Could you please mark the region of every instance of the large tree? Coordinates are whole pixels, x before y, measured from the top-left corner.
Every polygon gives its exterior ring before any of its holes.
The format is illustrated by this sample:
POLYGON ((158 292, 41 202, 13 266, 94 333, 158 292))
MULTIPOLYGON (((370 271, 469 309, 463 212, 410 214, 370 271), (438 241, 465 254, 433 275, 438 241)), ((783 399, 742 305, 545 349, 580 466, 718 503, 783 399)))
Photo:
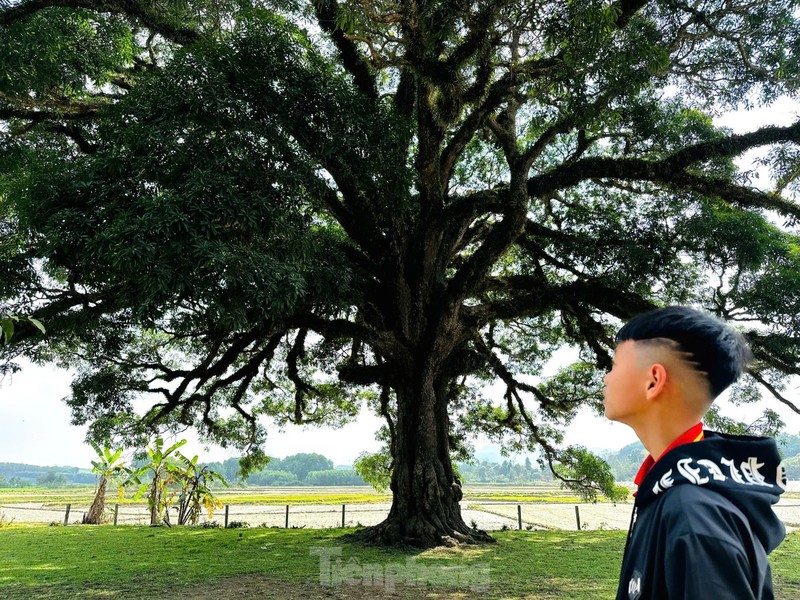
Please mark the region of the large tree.
POLYGON ((385 418, 394 505, 387 520, 365 533, 372 541, 426 545, 489 538, 465 525, 459 510, 460 486, 451 461, 468 453, 470 435, 481 430, 512 449, 537 449, 561 478, 585 493, 612 489, 607 467, 579 448, 561 448, 562 430, 583 404, 598 408, 615 325, 640 311, 669 303, 694 303, 742 325, 757 356, 751 376, 734 395, 739 402, 759 397, 758 387, 797 411, 781 391, 787 376, 800 373, 800 208, 791 190, 800 168, 800 122, 736 135, 714 126, 709 114, 794 93, 800 74, 796 0, 438 0, 169 0, 5 0, 0 11, 0 215, 0 287, 5 313, 29 315, 45 324, 46 337, 22 319, 4 356, 56 362, 78 369, 69 400, 76 423, 89 423, 92 438, 136 437, 151 427, 195 427, 209 439, 246 449, 251 469, 263 458, 264 415, 287 422, 338 424, 353 418, 365 401, 385 418), (762 148, 777 189, 763 190, 733 160, 752 148, 762 148), (544 364, 562 346, 578 347, 581 359, 549 378, 539 377, 544 364), (494 402, 480 389, 494 379, 504 387, 503 402, 494 402))

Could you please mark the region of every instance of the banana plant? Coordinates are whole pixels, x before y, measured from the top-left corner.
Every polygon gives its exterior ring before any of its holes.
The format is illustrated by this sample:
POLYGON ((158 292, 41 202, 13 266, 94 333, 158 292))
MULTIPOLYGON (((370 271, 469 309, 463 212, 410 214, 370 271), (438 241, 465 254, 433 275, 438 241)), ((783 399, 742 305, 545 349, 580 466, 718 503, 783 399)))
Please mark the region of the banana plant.
POLYGON ((123 450, 122 448, 112 452, 106 445, 102 449, 93 442, 89 442, 98 456, 98 460, 92 460, 92 471, 98 475, 98 482, 97 491, 89 510, 89 511, 82 521, 87 524, 98 524, 102 523, 105 510, 105 499, 107 486, 110 481, 116 482, 120 501, 122 500, 124 484, 120 478, 125 474, 131 473, 121 458, 123 450))
POLYGON ((222 475, 214 471, 207 466, 198 466, 198 455, 190 459, 179 452, 176 452, 180 464, 174 466, 173 472, 178 479, 181 489, 178 499, 178 525, 197 524, 203 507, 208 513, 208 518, 212 520, 214 509, 222 507, 222 503, 214 497, 211 487, 214 482, 218 482, 228 488, 228 484, 222 475))
POLYGON ((140 485, 133 499, 139 499, 149 490, 147 499, 151 525, 159 525, 165 518, 165 512, 171 500, 171 496, 166 493, 169 485, 177 482, 176 471, 169 459, 181 447, 187 443, 186 438, 173 444, 164 450, 164 438, 158 437, 152 445, 146 448, 149 462, 131 474, 130 482, 140 485), (148 473, 152 475, 152 479, 149 483, 142 481, 142 477, 148 473))

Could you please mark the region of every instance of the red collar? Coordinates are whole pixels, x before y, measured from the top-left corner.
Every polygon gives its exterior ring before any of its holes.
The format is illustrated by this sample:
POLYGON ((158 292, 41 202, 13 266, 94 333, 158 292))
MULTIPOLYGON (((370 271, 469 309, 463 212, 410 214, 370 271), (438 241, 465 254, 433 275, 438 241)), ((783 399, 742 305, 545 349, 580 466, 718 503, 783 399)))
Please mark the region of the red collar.
POLYGON ((661 458, 668 452, 678 446, 688 443, 699 441, 703 439, 703 425, 701 421, 676 438, 662 453, 657 459, 653 459, 652 455, 648 455, 642 464, 634 480, 634 482, 638 487, 651 469, 656 463, 661 458))

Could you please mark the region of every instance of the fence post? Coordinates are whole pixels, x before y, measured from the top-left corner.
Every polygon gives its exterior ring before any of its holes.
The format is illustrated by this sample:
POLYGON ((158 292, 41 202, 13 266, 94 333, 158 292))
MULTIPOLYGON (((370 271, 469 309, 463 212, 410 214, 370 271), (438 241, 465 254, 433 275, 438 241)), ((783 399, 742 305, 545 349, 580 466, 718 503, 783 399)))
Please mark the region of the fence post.
POLYGON ((66 507, 66 511, 64 519, 64 526, 67 526, 71 507, 71 504, 67 504, 66 507))
POLYGON ((228 529, 229 515, 229 505, 225 504, 224 521, 224 528, 228 529))
POLYGON ((345 504, 343 504, 342 507, 342 528, 346 527, 345 526, 345 504))
POLYGON ((579 512, 579 506, 575 504, 575 511, 577 526, 577 530, 581 531, 581 524, 579 512))
POLYGON ((522 523, 521 506, 522 505, 518 504, 518 526, 519 530, 522 530, 522 523))
POLYGON ((118 516, 119 504, 115 504, 114 513, 113 525, 117 527, 118 520, 118 516))
POLYGON ((289 524, 289 505, 286 505, 285 520, 285 528, 287 528, 288 530, 289 524))

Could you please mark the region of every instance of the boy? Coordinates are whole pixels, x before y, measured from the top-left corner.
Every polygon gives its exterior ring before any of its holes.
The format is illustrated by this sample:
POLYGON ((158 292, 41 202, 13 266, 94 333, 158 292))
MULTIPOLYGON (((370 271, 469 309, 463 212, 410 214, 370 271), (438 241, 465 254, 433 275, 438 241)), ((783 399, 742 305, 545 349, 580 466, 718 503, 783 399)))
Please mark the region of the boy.
POLYGON ((703 430, 701 420, 716 397, 740 376, 751 356, 743 337, 709 314, 685 307, 672 306, 636 316, 618 332, 613 368, 605 377, 604 402, 606 418, 631 426, 649 453, 635 479, 638 488, 620 575, 617 599, 629 599, 774 598, 767 555, 782 541, 786 530, 771 508, 786 487, 775 442, 767 438, 729 435, 703 430))

